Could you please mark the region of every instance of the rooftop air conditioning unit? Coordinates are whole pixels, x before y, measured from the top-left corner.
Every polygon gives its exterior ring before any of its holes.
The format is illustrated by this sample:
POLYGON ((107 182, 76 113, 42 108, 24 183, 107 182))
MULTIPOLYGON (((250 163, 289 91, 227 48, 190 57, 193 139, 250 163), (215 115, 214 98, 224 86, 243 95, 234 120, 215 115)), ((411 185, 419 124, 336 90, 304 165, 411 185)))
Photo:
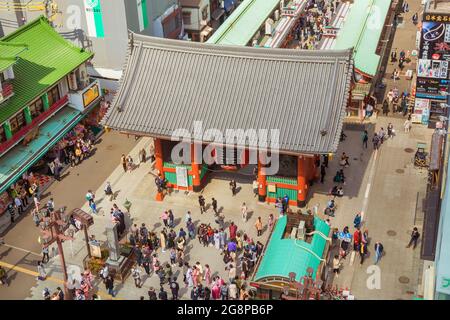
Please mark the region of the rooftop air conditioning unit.
POLYGON ((268 18, 266 21, 265 26, 265 34, 268 35, 272 35, 272 31, 274 22, 272 19, 268 18))
POLYGON ((292 238, 290 239, 296 239, 297 237, 297 227, 293 227, 291 233, 290 237, 292 238))
POLYGON ((301 220, 303 221, 300 221, 299 226, 297 232, 297 239, 300 240, 305 240, 306 229, 305 226, 305 221, 301 220))

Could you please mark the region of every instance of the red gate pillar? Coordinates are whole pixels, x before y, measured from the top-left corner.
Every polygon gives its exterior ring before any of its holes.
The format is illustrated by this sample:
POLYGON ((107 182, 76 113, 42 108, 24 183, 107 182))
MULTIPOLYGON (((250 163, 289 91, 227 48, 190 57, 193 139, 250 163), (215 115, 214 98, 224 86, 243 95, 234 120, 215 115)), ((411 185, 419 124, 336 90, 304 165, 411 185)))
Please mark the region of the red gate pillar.
MULTIPOLYGON (((155 158, 155 167, 157 170, 158 175, 162 178, 164 178, 163 161, 163 160, 162 139, 155 138, 154 140, 155 158)), ((156 200, 158 201, 162 201, 164 197, 164 195, 162 192, 158 192, 156 196, 156 200)))
POLYGON ((193 191, 198 193, 201 189, 201 177, 200 175, 201 171, 200 167, 202 163, 201 157, 200 159, 197 158, 201 155, 197 155, 198 151, 197 148, 201 148, 201 145, 195 144, 191 144, 191 161, 192 173, 193 191))
POLYGON ((258 156, 258 200, 261 202, 265 202, 267 193, 267 185, 265 172, 260 160, 260 153, 258 156))
POLYGON ((305 158, 304 156, 298 156, 297 175, 297 185, 298 189, 297 200, 297 206, 300 207, 305 207, 306 205, 307 185, 307 178, 306 176, 307 170, 305 158))

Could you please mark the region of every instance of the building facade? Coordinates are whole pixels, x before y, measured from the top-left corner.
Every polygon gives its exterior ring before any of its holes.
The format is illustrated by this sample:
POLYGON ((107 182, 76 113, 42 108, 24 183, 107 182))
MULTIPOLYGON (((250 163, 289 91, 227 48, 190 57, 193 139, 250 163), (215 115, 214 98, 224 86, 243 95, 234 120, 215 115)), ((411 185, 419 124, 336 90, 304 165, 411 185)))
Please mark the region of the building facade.
POLYGON ((99 106, 102 95, 101 85, 98 80, 90 78, 87 71, 88 62, 93 58, 93 54, 65 40, 54 30, 45 17, 40 17, 0 39, 0 79, 1 83, 0 108, 0 214, 11 199, 4 191, 10 192, 12 186, 56 144, 74 127, 94 109, 99 106))
POLYGON ((188 37, 193 41, 200 42, 204 42, 208 39, 212 32, 212 28, 209 26, 211 19, 210 4, 210 0, 180 0, 180 4, 182 8, 182 14, 185 31, 188 37))

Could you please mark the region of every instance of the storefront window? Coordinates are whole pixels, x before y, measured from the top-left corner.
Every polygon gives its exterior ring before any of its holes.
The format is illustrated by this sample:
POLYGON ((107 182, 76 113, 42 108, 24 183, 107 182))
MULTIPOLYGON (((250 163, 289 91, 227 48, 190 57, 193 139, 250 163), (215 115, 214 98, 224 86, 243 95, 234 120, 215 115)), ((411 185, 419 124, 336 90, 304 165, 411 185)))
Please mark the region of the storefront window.
POLYGON ((32 119, 33 119, 40 115, 44 110, 44 108, 43 103, 41 98, 40 98, 37 100, 29 106, 30 111, 32 119))
POLYGON ((60 100, 60 96, 58 86, 56 86, 54 87, 48 91, 48 96, 49 104, 50 108, 52 105, 60 100))
POLYGON ((16 133, 26 125, 23 109, 22 111, 12 118, 10 120, 10 124, 12 135, 13 135, 16 133))
POLYGON ((4 124, 0 125, 0 143, 2 143, 6 141, 7 139, 6 140, 6 135, 3 125, 4 124))

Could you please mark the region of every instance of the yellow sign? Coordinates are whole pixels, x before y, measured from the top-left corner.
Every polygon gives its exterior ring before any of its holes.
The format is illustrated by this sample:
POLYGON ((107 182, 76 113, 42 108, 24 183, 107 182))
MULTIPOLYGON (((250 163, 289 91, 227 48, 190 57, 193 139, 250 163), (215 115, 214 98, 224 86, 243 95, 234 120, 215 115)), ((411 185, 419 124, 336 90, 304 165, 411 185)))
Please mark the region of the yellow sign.
POLYGON ((268 192, 272 193, 276 193, 276 185, 274 184, 268 184, 268 192))
POLYGON ((99 89, 98 84, 93 85, 93 86, 83 93, 83 101, 84 107, 86 107, 92 102, 99 97, 99 89))

